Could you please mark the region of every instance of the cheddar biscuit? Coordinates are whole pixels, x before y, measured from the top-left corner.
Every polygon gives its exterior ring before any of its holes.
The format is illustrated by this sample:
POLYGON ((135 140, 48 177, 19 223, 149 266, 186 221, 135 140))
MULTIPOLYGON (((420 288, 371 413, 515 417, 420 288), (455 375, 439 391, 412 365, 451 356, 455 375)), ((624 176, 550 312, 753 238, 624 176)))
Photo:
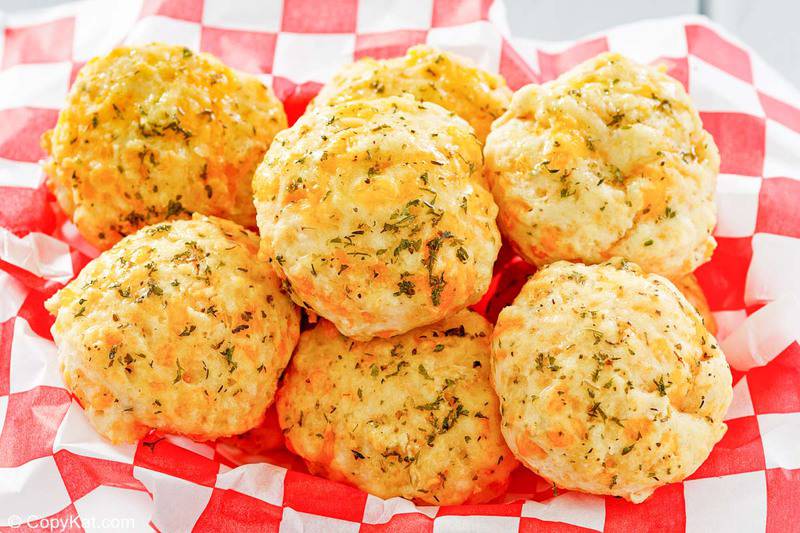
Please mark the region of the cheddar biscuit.
POLYGON ((204 440, 241 433, 259 425, 274 397, 277 380, 289 360, 299 334, 299 311, 280 289, 280 282, 270 265, 257 261, 258 237, 233 222, 196 215, 191 219, 151 225, 124 239, 89 263, 73 281, 44 304, 56 318, 52 330, 65 383, 80 402, 95 430, 113 442, 134 442, 152 428, 204 440))
POLYGON ((157 43, 136 47, 122 47, 87 63, 79 73, 54 129, 45 133, 42 142, 48 157, 45 163, 48 187, 86 240, 104 250, 141 227, 168 219, 188 218, 193 211, 223 217, 249 227, 255 226, 255 210, 252 204, 251 178, 275 134, 286 126, 286 115, 274 94, 255 77, 235 72, 208 54, 196 54, 185 48, 157 43))
POLYGON ((723 418, 732 399, 731 373, 716 340, 705 328, 697 312, 666 278, 646 274, 633 264, 618 258, 596 266, 559 262, 543 268, 528 281, 514 303, 500 313, 492 340, 493 382, 500 399, 504 436, 512 451, 529 468, 562 488, 619 496, 638 504, 660 486, 685 479, 698 468, 727 430, 723 418))
POLYGON ((512 94, 502 77, 492 74, 473 65, 468 59, 424 45, 418 45, 409 49, 405 56, 383 60, 365 58, 343 67, 322 89, 313 102, 311 106, 322 106, 363 99, 371 99, 409 94, 419 100, 435 103, 451 111, 470 123, 482 143, 489 132, 492 122, 506 110, 512 94))
POLYGON ((342 336, 331 323, 323 320, 314 329, 303 333, 276 402, 279 420, 290 449, 304 458, 311 472, 338 481, 346 482, 382 498, 400 496, 423 504, 442 505, 486 502, 500 495, 507 487, 509 475, 517 464, 502 438, 497 398, 489 383, 490 324, 478 314, 465 309, 432 326, 423 327, 393 338, 358 342, 342 336))
POLYGON ((497 209, 481 175, 481 147, 466 123, 441 107, 403 96, 320 107, 301 117, 293 127, 278 134, 253 180, 263 256, 272 260, 295 301, 333 322, 343 334, 363 340, 375 336, 388 337, 434 322, 479 300, 487 289, 501 240, 495 222, 497 209))
POLYGON ((681 84, 657 68, 636 64, 617 54, 605 53, 578 66, 548 84, 525 86, 515 94, 509 109, 494 125, 486 143, 486 174, 500 211, 498 223, 501 229, 524 259, 538 266, 559 260, 598 263, 620 255, 640 265, 644 270, 677 279, 709 260, 716 245, 712 232, 716 219, 714 195, 720 157, 711 135, 703 129, 700 118, 681 84))

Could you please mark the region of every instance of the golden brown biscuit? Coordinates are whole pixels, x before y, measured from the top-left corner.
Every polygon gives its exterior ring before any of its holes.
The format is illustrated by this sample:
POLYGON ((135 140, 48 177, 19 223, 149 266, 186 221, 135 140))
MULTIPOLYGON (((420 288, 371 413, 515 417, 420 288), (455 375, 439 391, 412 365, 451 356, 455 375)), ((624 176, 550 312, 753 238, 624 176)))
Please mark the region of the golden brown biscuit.
POLYGON ((103 250, 143 226, 168 219, 187 218, 194 211, 230 219, 248 227, 255 227, 255 210, 252 204, 251 178, 275 134, 286 127, 286 115, 274 94, 255 77, 235 72, 208 54, 196 54, 185 48, 156 43, 138 47, 122 47, 89 62, 81 69, 55 127, 43 136, 43 146, 49 155, 45 165, 49 188, 87 241, 103 250))
POLYGON ((256 173, 254 187, 262 255, 273 260, 280 274, 288 280, 293 299, 334 323, 343 334, 363 340, 376 336, 389 337, 436 321, 479 300, 488 287, 500 243, 495 221, 497 209, 481 175, 481 147, 466 122, 434 104, 420 102, 408 97, 394 97, 318 108, 301 117, 293 127, 279 134, 256 173))
POLYGON ((676 278, 689 273, 709 259, 716 244, 711 234, 716 220, 714 193, 720 158, 712 137, 703 129, 700 118, 681 84, 657 68, 636 64, 617 54, 605 53, 578 66, 551 83, 523 87, 514 96, 508 111, 495 122, 486 143, 486 173, 500 210, 498 222, 501 230, 525 259, 538 266, 559 260, 599 263, 615 255, 637 262, 646 271, 676 278))
POLYGON ((502 77, 475 67, 470 60, 426 45, 419 45, 409 48, 405 56, 384 60, 365 58, 343 67, 322 89, 313 101, 311 106, 323 106, 363 99, 368 99, 409 94, 420 100, 435 103, 455 113, 471 124, 482 143, 489 132, 492 122, 505 111, 511 98, 511 93, 502 77))
POLYGON ((45 303, 47 308, 56 318, 52 331, 58 349, 59 361, 66 385, 80 401, 95 429, 113 442, 134 442, 152 428, 204 440, 241 433, 258 425, 274 396, 277 380, 289 360, 299 334, 299 311, 280 289, 280 282, 270 265, 257 261, 258 237, 230 221, 196 215, 190 220, 159 223, 139 230, 88 264, 72 282, 45 303))
POLYGON ((727 429, 723 419, 732 398, 731 373, 714 337, 706 330, 698 313, 671 283, 661 276, 644 274, 640 268, 619 258, 596 266, 558 262, 539 270, 527 283, 513 304, 500 313, 492 340, 493 382, 500 397, 504 438, 517 457, 532 470, 563 488, 619 496, 637 503, 647 498, 658 486, 683 480, 698 468, 727 429))
POLYGON ((478 314, 465 309, 432 326, 423 327, 393 338, 358 342, 342 336, 331 323, 323 320, 314 329, 303 333, 277 398, 278 421, 284 429, 288 447, 305 459, 310 472, 348 483, 383 498, 399 496, 422 503, 440 505, 487 502, 501 494, 507 486, 509 474, 518 465, 502 438, 497 398, 491 388, 489 378, 490 324, 478 314))

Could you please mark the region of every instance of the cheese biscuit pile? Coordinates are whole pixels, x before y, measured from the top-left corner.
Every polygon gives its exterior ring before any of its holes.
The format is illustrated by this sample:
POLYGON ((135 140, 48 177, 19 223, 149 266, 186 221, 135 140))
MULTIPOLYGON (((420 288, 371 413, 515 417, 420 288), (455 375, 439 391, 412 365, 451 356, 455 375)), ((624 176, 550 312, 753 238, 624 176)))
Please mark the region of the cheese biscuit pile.
POLYGON ((421 45, 392 60, 363 59, 340 69, 290 128, 280 102, 256 78, 236 73, 212 57, 166 44, 120 48, 82 68, 54 130, 45 135, 47 185, 86 241, 104 251, 45 304, 56 318, 53 329, 62 375, 98 432, 114 443, 133 442, 152 432, 209 440, 291 467, 305 464, 310 472, 386 498, 402 497, 424 505, 480 504, 501 498, 520 463, 559 488, 618 496, 639 503, 662 485, 683 480, 698 468, 727 430, 723 419, 732 395, 730 370, 715 338, 716 324, 694 272, 714 252, 714 190, 720 155, 682 86, 661 71, 610 53, 591 59, 549 83, 524 87, 512 96, 503 79, 447 52, 421 45), (493 325, 471 309, 490 289, 502 234, 523 258, 539 269, 493 325))

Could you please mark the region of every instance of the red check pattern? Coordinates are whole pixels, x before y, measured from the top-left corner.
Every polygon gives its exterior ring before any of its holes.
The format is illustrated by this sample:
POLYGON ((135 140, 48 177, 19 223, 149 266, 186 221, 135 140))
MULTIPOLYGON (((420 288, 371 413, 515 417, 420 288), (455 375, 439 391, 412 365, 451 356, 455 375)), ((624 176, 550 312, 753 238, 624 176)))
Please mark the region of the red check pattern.
MULTIPOLYGON (((621 27, 575 43, 536 43, 502 34, 502 7, 486 0, 422 0, 418 2, 275 0, 130 0, 125 2, 77 4, 42 13, 5 17, 0 44, 0 488, 0 531, 17 524, 73 531, 115 524, 99 520, 129 518, 139 529, 249 531, 577 531, 798 531, 800 520, 800 250, 800 96, 755 55, 703 18, 673 19, 621 27), (478 506, 418 507, 402 499, 382 500, 358 490, 309 475, 284 447, 273 413, 264 429, 230 443, 200 444, 182 438, 151 435, 135 446, 112 446, 98 437, 62 384, 43 300, 71 279, 95 254, 65 219, 41 183, 39 136, 53 125, 75 73, 85 61, 122 43, 162 40, 209 51, 236 68, 259 75, 273 85, 293 122, 335 68, 362 56, 391 57, 425 41, 470 56, 486 68, 500 71, 515 89, 527 83, 548 81, 582 60, 611 48, 644 62, 660 62, 688 88, 723 155, 717 197, 719 209, 718 248, 712 261, 697 272, 720 326, 720 341, 734 368, 735 398, 728 415, 729 431, 700 469, 684 483, 661 488, 644 504, 553 490, 546 482, 523 468, 514 473, 508 495, 500 502, 478 506)), ((489 293, 475 308, 493 320, 534 270, 504 247, 489 293)))

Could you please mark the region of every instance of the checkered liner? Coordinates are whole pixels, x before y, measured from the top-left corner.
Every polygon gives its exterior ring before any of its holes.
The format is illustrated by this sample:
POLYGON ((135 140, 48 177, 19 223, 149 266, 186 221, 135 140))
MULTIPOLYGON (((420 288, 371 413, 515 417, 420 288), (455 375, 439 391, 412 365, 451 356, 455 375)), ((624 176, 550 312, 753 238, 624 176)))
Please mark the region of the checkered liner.
MULTIPOLYGON (((379 0, 245 0, 147 0, 111 2, 100 0, 0 18, 0 398, 0 527, 24 522, 70 530, 116 524, 108 519, 133 518, 138 528, 177 532, 191 529, 313 531, 535 530, 545 525, 558 531, 681 530, 797 531, 800 523, 800 124, 800 95, 751 52, 703 18, 668 19, 616 28, 576 43, 539 43, 508 36, 502 5, 483 0, 425 0, 410 2, 379 0), (515 474, 503 504, 420 508, 402 499, 382 500, 355 489, 308 475, 297 460, 277 445, 267 452, 270 462, 235 466, 249 456, 225 444, 198 444, 182 438, 149 438, 135 446, 111 446, 97 436, 60 379, 44 299, 73 277, 94 255, 47 194, 39 166, 41 133, 54 125, 72 79, 85 61, 121 43, 145 43, 156 39, 211 52, 238 69, 258 74, 275 88, 293 122, 335 68, 362 56, 389 57, 403 53, 409 45, 426 42, 473 58, 484 67, 502 73, 512 87, 549 80, 584 59, 610 48, 645 62, 661 61, 688 89, 723 156, 717 194, 719 217, 715 258, 696 272, 720 326, 720 343, 734 368, 734 400, 726 419, 730 430, 690 480, 660 489, 642 505, 570 492, 554 495, 547 483, 521 467, 515 474)), ((531 269, 504 249, 488 296, 476 308, 492 319, 513 298, 531 269)), ((261 436, 279 442, 273 411, 261 436)))

